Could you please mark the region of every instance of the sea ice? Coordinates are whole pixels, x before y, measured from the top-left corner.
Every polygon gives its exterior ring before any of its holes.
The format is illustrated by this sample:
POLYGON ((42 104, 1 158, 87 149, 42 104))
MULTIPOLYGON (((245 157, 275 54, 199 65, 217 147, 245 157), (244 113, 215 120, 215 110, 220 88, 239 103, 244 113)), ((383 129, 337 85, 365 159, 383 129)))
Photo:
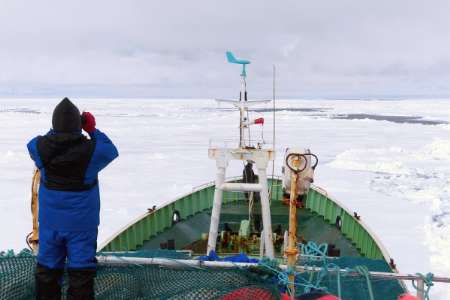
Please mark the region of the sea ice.
MULTIPOLYGON (((433 272, 440 275, 450 276, 450 130, 448 125, 436 125, 432 122, 396 123, 387 118, 336 118, 332 116, 356 114, 392 116, 418 117, 422 120, 450 122, 450 102, 444 100, 356 101, 308 100, 278 100, 275 173, 279 174, 285 147, 306 146, 320 157, 314 183, 323 188, 350 209, 357 212, 384 244, 402 272, 433 272)), ((218 107, 213 100, 74 99, 80 109, 90 111, 96 116, 98 127, 107 133, 118 147, 121 156, 100 175, 102 201, 99 243, 154 205, 160 205, 190 191, 196 186, 215 179, 215 163, 206 157, 210 138, 217 140, 237 138, 238 112, 218 107)), ((0 214, 1 230, 0 249, 23 249, 25 236, 31 229, 30 200, 30 184, 33 166, 28 156, 25 145, 33 136, 46 133, 51 125, 51 112, 60 99, 1 99, 0 104, 0 122, 2 129, 0 136, 0 214)), ((270 103, 252 115, 266 117, 264 136, 268 143, 272 138, 272 116, 270 103)), ((450 286, 439 285, 433 289, 432 299, 450 299, 450 286)), ((226 176, 241 175, 242 164, 234 163, 226 176)), ((260 137, 259 129, 255 129, 253 137, 260 137)))

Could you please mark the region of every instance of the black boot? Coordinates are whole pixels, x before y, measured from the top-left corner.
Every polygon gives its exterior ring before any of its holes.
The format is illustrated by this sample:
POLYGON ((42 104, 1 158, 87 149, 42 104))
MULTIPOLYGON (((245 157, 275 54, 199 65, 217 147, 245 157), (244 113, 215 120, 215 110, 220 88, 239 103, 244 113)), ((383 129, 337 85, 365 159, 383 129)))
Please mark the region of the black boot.
POLYGON ((67 300, 93 300, 95 296, 94 291, 94 280, 96 273, 96 269, 68 269, 69 281, 69 288, 67 292, 67 300))
POLYGON ((63 269, 50 269, 43 266, 39 264, 37 264, 36 272, 35 276, 36 284, 36 300, 61 300, 61 290, 60 281, 62 278, 63 273, 63 269))

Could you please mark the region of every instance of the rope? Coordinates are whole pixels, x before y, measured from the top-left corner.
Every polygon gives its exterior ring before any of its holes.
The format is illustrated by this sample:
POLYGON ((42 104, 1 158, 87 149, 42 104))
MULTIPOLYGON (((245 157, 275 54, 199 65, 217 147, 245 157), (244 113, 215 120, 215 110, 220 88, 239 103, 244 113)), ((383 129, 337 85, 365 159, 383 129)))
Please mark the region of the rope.
POLYGON ((337 280, 337 286, 338 298, 342 299, 341 298, 342 293, 341 282, 341 275, 340 268, 338 265, 331 263, 329 264, 328 264, 326 268, 332 270, 336 272, 337 280))
POLYGON ((355 269, 359 274, 363 275, 366 279, 368 289, 369 297, 370 300, 374 300, 374 298, 370 276, 368 268, 365 266, 356 266, 355 269))
POLYGON ((26 237, 26 242, 28 246, 33 252, 37 252, 39 239, 38 210, 38 204, 39 200, 38 197, 40 181, 40 171, 37 169, 35 169, 32 179, 31 194, 31 203, 32 223, 33 225, 32 230, 26 237))
POLYGON ((316 242, 310 241, 305 245, 306 244, 300 244, 301 252, 302 255, 320 256, 322 259, 326 259, 328 251, 328 244, 325 243, 319 244, 314 243, 316 242))
POLYGON ((303 288, 304 293, 308 293, 313 290, 318 291, 322 291, 327 292, 327 288, 320 286, 323 279, 329 271, 325 268, 320 271, 315 280, 314 279, 314 272, 309 272, 309 279, 305 279, 299 275, 301 273, 295 272, 294 268, 290 267, 285 271, 281 271, 278 267, 278 262, 265 258, 263 258, 258 264, 260 267, 265 268, 273 272, 276 276, 279 285, 284 286, 289 293, 291 293, 290 286, 293 285, 297 287, 303 288), (295 281, 291 282, 289 279, 289 275, 291 275, 294 274, 295 281))
MULTIPOLYGON (((323 263, 323 265, 317 275, 312 271, 308 272, 310 277, 307 279, 303 278, 300 274, 290 267, 284 272, 279 269, 277 264, 275 261, 265 260, 261 260, 259 264, 260 266, 268 269, 275 273, 279 284, 285 287, 290 292, 289 286, 292 285, 303 288, 304 293, 308 293, 312 291, 319 291, 328 292, 327 287, 321 286, 323 279, 330 275, 330 272, 336 272, 337 288, 338 297, 342 298, 342 291, 341 272, 345 274, 351 272, 357 272, 363 276, 366 280, 367 287, 369 296, 368 300, 375 300, 369 271, 366 266, 357 266, 353 269, 347 268, 342 271, 339 266, 333 263, 327 263, 327 256, 326 256, 328 245, 325 243, 319 245, 313 242, 309 242, 305 245, 301 245, 302 254, 320 256, 323 263), (295 282, 291 282, 288 277, 294 273, 295 282)), ((426 293, 428 296, 429 287, 428 287, 432 280, 432 275, 422 276, 422 277, 428 288, 426 293)))
POLYGON ((429 300, 429 293, 432 286, 434 285, 433 280, 434 274, 432 273, 428 273, 425 275, 424 275, 420 273, 416 273, 417 277, 418 275, 424 283, 427 288, 424 290, 419 290, 419 288, 416 283, 415 280, 412 280, 412 284, 415 289, 420 293, 423 293, 424 296, 424 300, 429 300))

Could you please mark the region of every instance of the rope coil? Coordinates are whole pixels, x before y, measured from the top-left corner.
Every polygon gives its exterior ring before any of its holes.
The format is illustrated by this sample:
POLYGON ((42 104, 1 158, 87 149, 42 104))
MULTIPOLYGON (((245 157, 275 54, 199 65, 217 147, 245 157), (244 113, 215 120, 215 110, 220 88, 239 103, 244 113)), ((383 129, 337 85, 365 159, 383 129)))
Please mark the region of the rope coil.
POLYGON ((430 300, 429 293, 432 286, 434 286, 433 280, 434 274, 432 273, 428 273, 424 275, 421 273, 416 273, 416 275, 420 277, 426 287, 426 289, 424 290, 420 289, 415 281, 416 280, 412 280, 412 285, 419 293, 423 293, 424 298, 422 299, 426 300, 430 300))

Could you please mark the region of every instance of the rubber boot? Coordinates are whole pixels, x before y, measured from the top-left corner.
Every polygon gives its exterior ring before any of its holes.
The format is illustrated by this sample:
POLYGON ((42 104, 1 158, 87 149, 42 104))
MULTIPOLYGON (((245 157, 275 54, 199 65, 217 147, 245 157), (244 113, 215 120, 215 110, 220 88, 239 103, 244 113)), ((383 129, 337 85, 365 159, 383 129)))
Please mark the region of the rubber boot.
POLYGON ((39 264, 37 264, 36 272, 35 276, 36 292, 36 300, 61 300, 61 287, 60 282, 62 278, 63 273, 63 269, 50 269, 43 266, 39 264))
POLYGON ((68 269, 69 281, 69 288, 67 292, 67 300, 93 300, 95 296, 94 289, 94 280, 96 273, 96 269, 68 269))

